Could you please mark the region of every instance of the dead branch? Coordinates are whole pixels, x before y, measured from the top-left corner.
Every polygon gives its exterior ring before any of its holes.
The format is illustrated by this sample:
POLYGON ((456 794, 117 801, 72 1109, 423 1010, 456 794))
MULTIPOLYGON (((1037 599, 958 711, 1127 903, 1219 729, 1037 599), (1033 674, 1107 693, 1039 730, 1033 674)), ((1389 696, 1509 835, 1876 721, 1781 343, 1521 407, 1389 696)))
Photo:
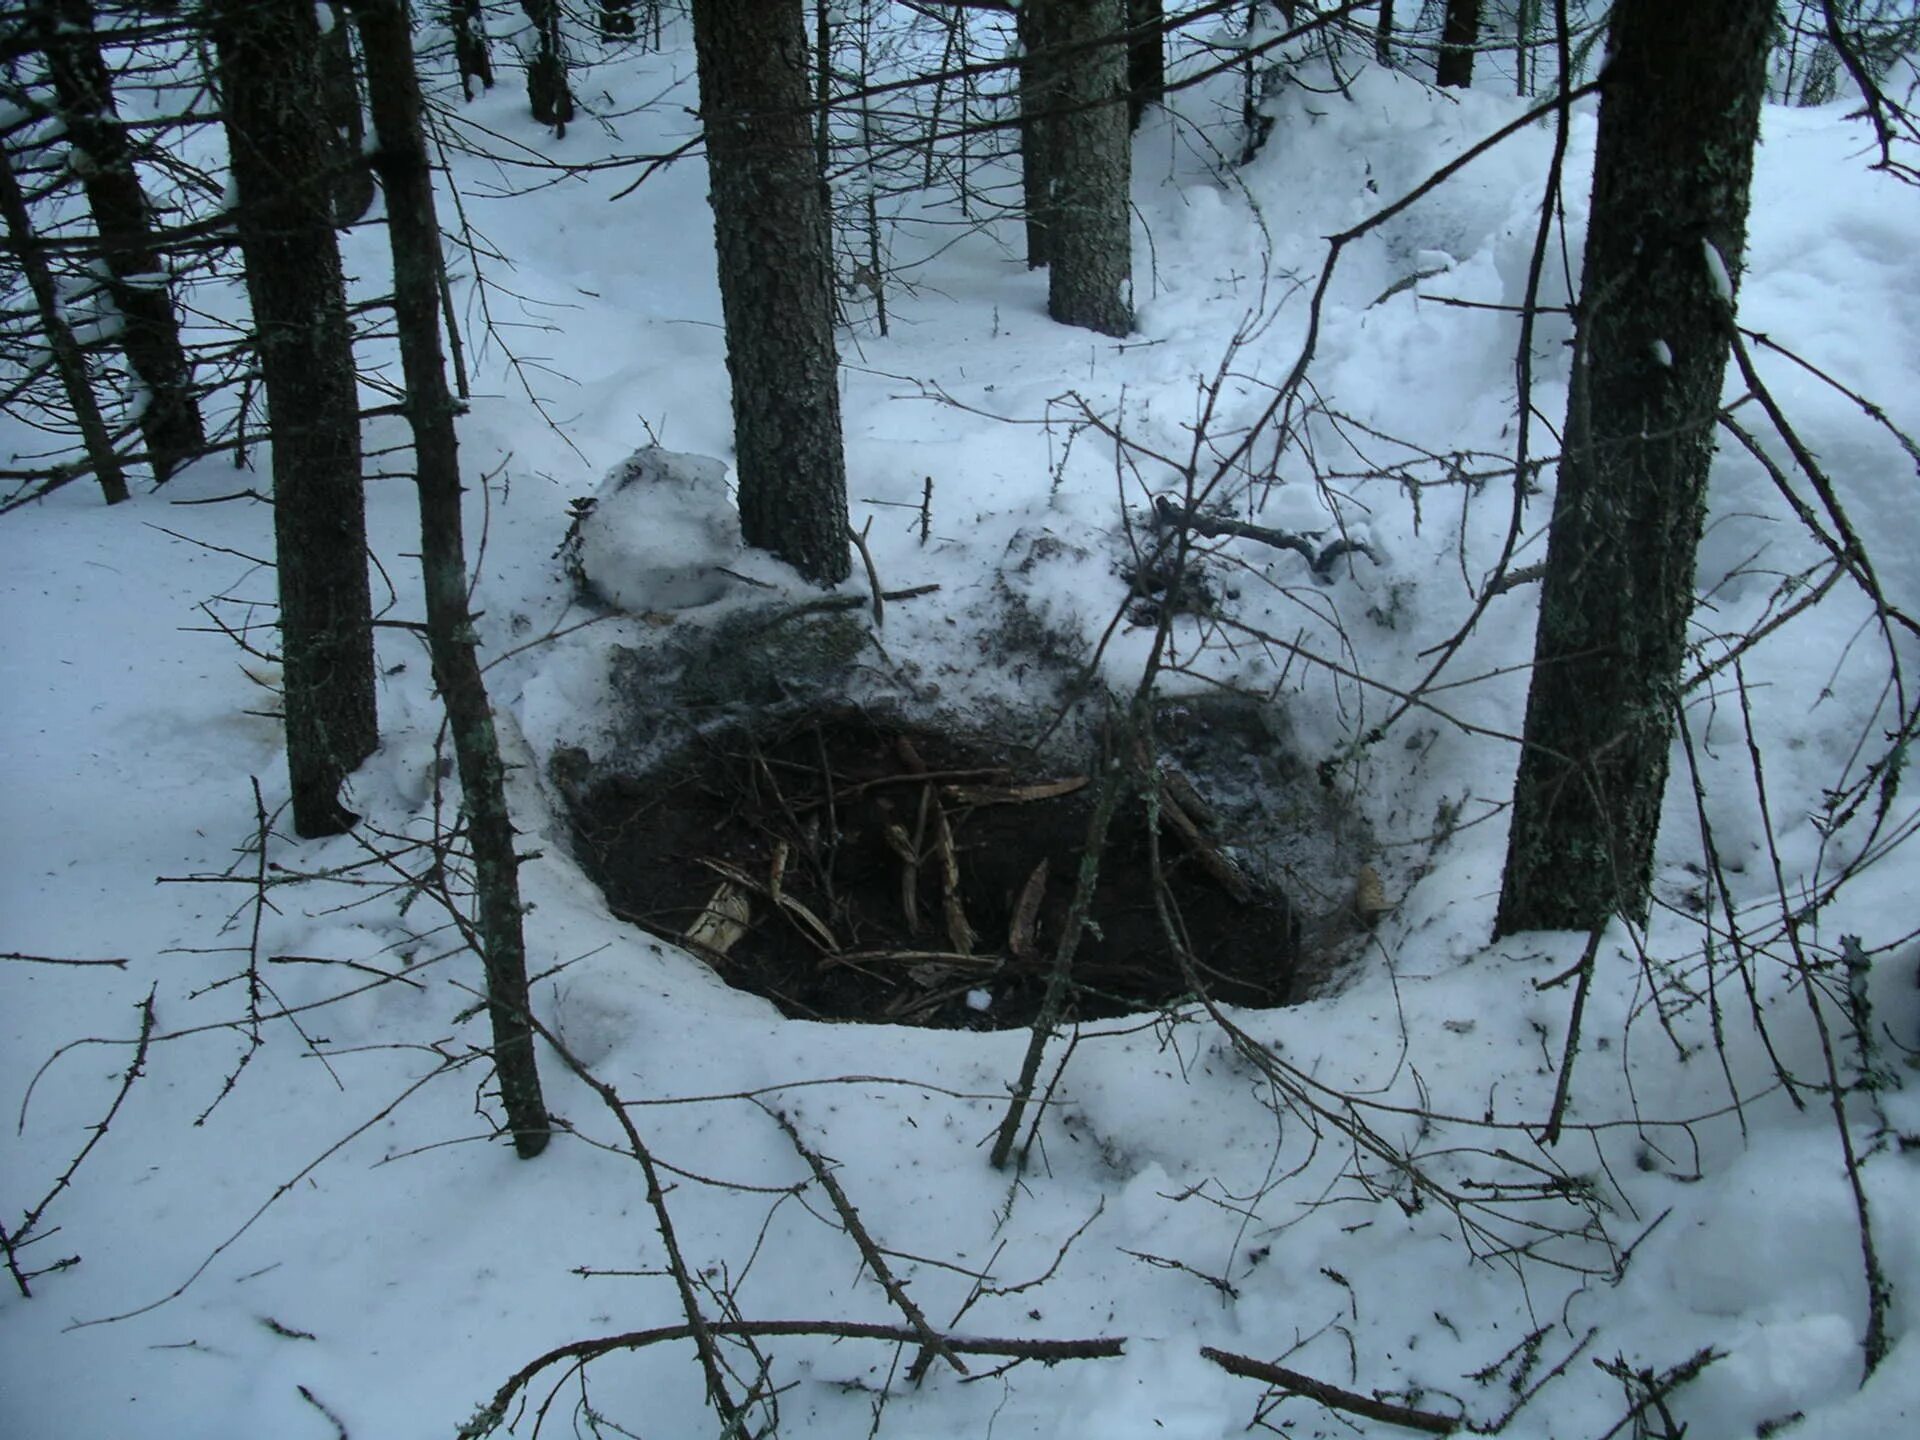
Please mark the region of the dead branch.
POLYGON ((1449 1435, 1471 1427, 1466 1420, 1376 1399, 1328 1384, 1288 1368, 1204 1345, 1199 1353, 1234 1375, 1258 1380, 1308 1398, 1332 1409, 1428 1434, 1449 1435))
POLYGON ((959 1375, 969 1374, 967 1367, 928 1322, 923 1312, 893 1275, 884 1256, 867 1231, 857 1211, 822 1156, 807 1146, 789 1117, 781 1111, 761 1103, 760 1107, 778 1124, 817 1178, 876 1280, 919 1335, 924 1350, 945 1360, 959 1375))
POLYGON ((1250 539, 1274 548, 1293 550, 1306 558, 1315 576, 1323 580, 1331 578, 1333 563, 1349 553, 1363 554, 1377 565, 1383 563, 1378 553, 1366 543, 1342 537, 1322 545, 1316 543, 1317 537, 1260 526, 1228 517, 1203 513, 1196 507, 1176 505, 1165 496, 1155 498, 1155 517, 1158 524, 1208 538, 1227 536, 1250 539))
MULTIPOLYGON (((514 1397, 541 1371, 564 1361, 580 1365, 618 1350, 632 1350, 693 1337, 692 1326, 675 1325, 574 1342, 552 1350, 525 1365, 503 1384, 489 1403, 458 1432, 461 1440, 477 1440, 498 1430, 514 1397)), ((1118 1358, 1124 1354, 1125 1336, 1073 1340, 998 1338, 942 1335, 942 1343, 957 1355, 988 1355, 1053 1364, 1068 1360, 1118 1358)), ((801 1337, 812 1336, 848 1339, 866 1339, 899 1344, 920 1344, 921 1336, 910 1326, 829 1321, 778 1320, 713 1322, 706 1327, 709 1334, 729 1338, 801 1337)))

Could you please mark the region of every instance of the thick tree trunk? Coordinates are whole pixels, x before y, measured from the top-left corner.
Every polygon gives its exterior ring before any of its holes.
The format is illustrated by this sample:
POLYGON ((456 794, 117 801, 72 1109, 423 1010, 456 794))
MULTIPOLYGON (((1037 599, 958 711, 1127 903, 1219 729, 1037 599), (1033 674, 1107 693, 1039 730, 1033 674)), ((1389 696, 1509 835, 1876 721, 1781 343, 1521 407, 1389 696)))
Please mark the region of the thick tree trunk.
POLYGON ((487 979, 496 1068, 504 1106, 519 1155, 528 1159, 545 1149, 550 1135, 534 1050, 514 833, 505 797, 504 771, 468 602, 454 400, 449 392, 441 348, 438 273, 440 238, 421 120, 422 106, 405 0, 352 0, 360 21, 378 149, 376 165, 385 189, 394 268, 395 308, 409 416, 415 441, 429 646, 453 741, 474 865, 479 938, 487 979))
POLYGON ((1021 56, 1018 70, 1022 180, 1028 268, 1038 268, 1050 262, 1048 235, 1051 206, 1051 178, 1054 170, 1050 148, 1053 131, 1051 113, 1058 103, 1055 92, 1056 76, 1047 30, 1052 0, 1023 0, 1016 17, 1016 34, 1021 56))
POLYGON ((1436 69, 1436 83, 1442 87, 1468 88, 1471 84, 1475 47, 1478 43, 1481 0, 1447 0, 1442 33, 1442 47, 1436 69))
POLYGON ((333 191, 335 221, 343 229, 364 217, 373 202, 374 179, 364 159, 365 125, 348 5, 332 0, 327 6, 332 22, 323 39, 322 64, 327 100, 327 119, 337 145, 333 191))
POLYGON ((1375 46, 1376 57, 1379 63, 1389 66, 1393 65, 1393 43, 1395 32, 1395 24, 1393 0, 1379 0, 1375 46))
POLYGON ((356 376, 331 204, 329 164, 335 151, 324 129, 319 34, 312 0, 214 0, 212 6, 237 207, 235 212, 272 426, 274 502, 287 740, 295 830, 306 837, 342 832, 357 820, 338 800, 341 783, 378 743, 356 376))
POLYGON ((55 370, 65 392, 90 465, 110 506, 131 498, 124 472, 91 387, 84 355, 64 317, 56 285, 33 230, 28 202, 15 174, 12 152, 0 145, 0 213, 4 214, 9 241, 34 298, 55 370))
POLYGON ((1046 0, 1046 31, 1053 43, 1071 51, 1059 64, 1053 93, 1060 116, 1050 122, 1051 192, 1048 220, 1049 312, 1055 321, 1121 337, 1132 329, 1130 226, 1130 135, 1126 106, 1126 47, 1097 42, 1122 30, 1125 10, 1121 0, 1046 0))
POLYGON ((1732 314, 1730 278, 1739 275, 1773 11, 1750 0, 1699 0, 1680 13, 1662 0, 1618 0, 1600 114, 1594 186, 1565 443, 1553 513, 1522 756, 1497 927, 1500 933, 1547 928, 1591 929, 1614 915, 1643 921, 1649 908, 1654 851, 1686 636, 1732 314))
POLYGON ((192 367, 184 351, 164 261, 153 232, 152 210, 135 171, 131 150, 115 108, 110 75, 99 49, 92 0, 37 0, 34 9, 59 111, 100 241, 111 296, 123 323, 119 342, 132 371, 148 394, 137 418, 156 481, 164 483, 179 466, 205 450, 202 420, 192 392, 192 367))
MULTIPOLYGON (((1136 35, 1130 46, 1128 66, 1129 118, 1131 128, 1138 127, 1148 106, 1164 100, 1166 81, 1165 57, 1166 36, 1157 28, 1148 33, 1136 35)), ((1164 17, 1164 0, 1128 0, 1127 21, 1131 29, 1160 25, 1164 17)))
POLYGON ((836 584, 850 573, 845 475, 838 396, 829 233, 808 114, 811 99, 803 0, 695 0, 692 8, 732 393, 742 534, 748 544, 771 551, 818 585, 836 584))

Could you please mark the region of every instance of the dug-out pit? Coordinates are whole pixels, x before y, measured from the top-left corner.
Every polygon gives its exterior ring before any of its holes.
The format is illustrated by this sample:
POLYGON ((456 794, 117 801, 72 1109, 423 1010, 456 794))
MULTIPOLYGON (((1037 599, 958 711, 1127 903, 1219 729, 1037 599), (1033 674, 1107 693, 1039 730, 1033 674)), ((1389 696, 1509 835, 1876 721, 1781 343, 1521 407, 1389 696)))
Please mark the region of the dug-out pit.
MULTIPOLYGON (((577 857, 618 916, 700 956, 728 983, 772 1000, 788 1017, 987 1029, 1029 1025, 1040 1008, 1082 870, 1099 786, 1082 766, 1017 764, 986 742, 853 709, 825 709, 773 723, 742 724, 701 735, 640 775, 596 773, 582 751, 560 751, 552 768, 568 800, 577 857)), ((1193 996, 1197 985, 1221 1003, 1270 1008, 1303 997, 1302 916, 1278 887, 1236 858, 1237 847, 1201 793, 1206 781, 1168 768, 1150 807, 1133 786, 1114 813, 1086 923, 1073 957, 1068 1015, 1087 1019, 1154 1010, 1193 996), (1155 849, 1168 913, 1176 915, 1193 968, 1178 963, 1156 895, 1155 849), (1148 843, 1149 808, 1160 823, 1157 847, 1148 843)))

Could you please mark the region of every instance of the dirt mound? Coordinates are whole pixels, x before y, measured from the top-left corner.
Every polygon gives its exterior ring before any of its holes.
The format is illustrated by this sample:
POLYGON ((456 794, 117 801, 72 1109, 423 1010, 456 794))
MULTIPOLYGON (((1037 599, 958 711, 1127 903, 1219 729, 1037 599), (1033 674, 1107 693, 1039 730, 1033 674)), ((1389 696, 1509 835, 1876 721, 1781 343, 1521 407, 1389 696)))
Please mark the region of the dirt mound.
MULTIPOLYGON (((788 1016, 986 1029, 1028 1025, 1039 1005, 1080 869, 1096 790, 1084 773, 1033 771, 958 736, 849 711, 826 711, 761 730, 738 728, 703 737, 643 776, 576 777, 568 791, 578 858, 620 916, 703 956, 728 983, 771 998, 788 1016)), ((1270 1007, 1293 999, 1302 928, 1290 902, 1239 865, 1194 786, 1174 776, 1158 797, 1167 885, 1205 985, 1220 1001, 1270 1007)), ((1145 802, 1130 796, 1116 813, 1087 927, 1074 957, 1072 1014, 1087 1019, 1153 1009, 1192 993, 1167 944, 1154 901, 1145 802)))

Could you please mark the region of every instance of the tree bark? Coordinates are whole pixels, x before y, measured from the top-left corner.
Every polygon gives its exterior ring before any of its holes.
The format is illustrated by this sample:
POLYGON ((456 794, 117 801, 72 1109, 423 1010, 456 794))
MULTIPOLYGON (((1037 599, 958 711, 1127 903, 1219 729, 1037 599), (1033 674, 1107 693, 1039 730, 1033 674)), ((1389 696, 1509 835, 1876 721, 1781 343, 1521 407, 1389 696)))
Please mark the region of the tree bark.
POLYGON ((1020 121, 1019 125, 1027 262, 1029 269, 1045 266, 1050 262, 1049 230, 1053 166, 1050 148, 1053 133, 1051 113, 1057 104, 1055 66, 1047 29, 1052 0, 1023 0, 1016 17, 1016 31, 1020 54, 1018 74, 1020 121))
POLYGON ((318 60, 321 39, 311 0, 213 0, 210 10, 219 59, 240 240, 272 427, 274 505, 287 741, 295 830, 307 837, 343 832, 358 819, 338 801, 344 779, 378 744, 356 375, 332 212, 329 164, 335 150, 323 128, 324 98, 318 60))
MULTIPOLYGON (((1129 127, 1137 129, 1148 106, 1160 103, 1165 97, 1166 77, 1165 60, 1166 36, 1158 27, 1150 32, 1137 35, 1130 44, 1128 66, 1129 127)), ((1164 0, 1128 0, 1127 17, 1129 28, 1137 29, 1150 25, 1157 26, 1164 20, 1164 0)))
POLYGON ((82 351, 62 313, 57 287, 34 233, 27 199, 14 172, 12 151, 0 145, 0 213, 4 213, 9 239, 34 298, 55 370, 65 392, 89 462, 109 506, 131 498, 124 472, 93 391, 82 351))
POLYGON ((1069 51, 1059 62, 1053 94, 1059 114, 1051 122, 1050 161, 1052 168, 1048 219, 1049 313, 1055 321, 1121 337, 1131 332, 1130 170, 1131 148, 1126 106, 1126 47, 1113 43, 1098 43, 1125 28, 1122 0, 1038 0, 1047 13, 1046 32, 1053 43, 1069 51))
POLYGON ((184 351, 164 259, 154 233, 152 209, 138 179, 127 137, 117 115, 110 75, 99 48, 92 0, 37 0, 34 11, 59 112, 100 241, 110 294, 123 323, 119 343, 135 376, 147 392, 137 418, 156 481, 163 484, 182 464, 205 451, 202 419, 192 392, 192 366, 184 351))
POLYGON ((534 52, 527 69, 529 101, 532 114, 539 123, 554 125, 561 136, 575 114, 561 32, 562 14, 560 0, 521 0, 522 7, 535 29, 534 52))
POLYGON ((1440 87, 1470 88, 1476 46, 1478 42, 1481 0, 1447 0, 1442 32, 1442 47, 1436 68, 1436 82, 1440 87))
POLYGON ((468 601, 455 414, 441 351, 438 272, 440 243, 406 0, 351 0, 360 18, 378 152, 375 163, 384 188, 394 269, 395 309, 410 423, 415 441, 428 637, 435 677, 447 714, 462 790, 475 876, 477 919, 502 1100, 518 1153, 528 1159, 544 1151, 551 1135, 535 1059, 513 828, 505 797, 505 775, 468 601))
POLYGON ((474 81, 478 80, 483 89, 492 89, 494 78, 480 0, 450 0, 445 6, 446 22, 452 35, 456 67, 461 80, 464 99, 470 102, 474 97, 474 81))
POLYGON ((1564 448, 1551 526, 1533 670, 1497 931, 1594 928, 1615 915, 1642 922, 1649 910, 1655 840, 1664 788, 1732 314, 1731 286, 1741 262, 1773 11, 1750 0, 1698 0, 1680 13, 1662 0, 1617 0, 1599 122, 1595 178, 1564 448))
POLYGON ((327 6, 333 22, 323 38, 322 67, 327 99, 327 117, 336 145, 333 197, 336 224, 344 229, 364 217, 373 202, 374 179, 364 159, 365 125, 348 5, 332 0, 327 6))
POLYGON ((732 393, 741 527, 746 543, 772 552, 816 584, 835 585, 850 573, 845 474, 838 395, 829 228, 809 123, 810 87, 803 0, 694 0, 692 10, 732 393))

